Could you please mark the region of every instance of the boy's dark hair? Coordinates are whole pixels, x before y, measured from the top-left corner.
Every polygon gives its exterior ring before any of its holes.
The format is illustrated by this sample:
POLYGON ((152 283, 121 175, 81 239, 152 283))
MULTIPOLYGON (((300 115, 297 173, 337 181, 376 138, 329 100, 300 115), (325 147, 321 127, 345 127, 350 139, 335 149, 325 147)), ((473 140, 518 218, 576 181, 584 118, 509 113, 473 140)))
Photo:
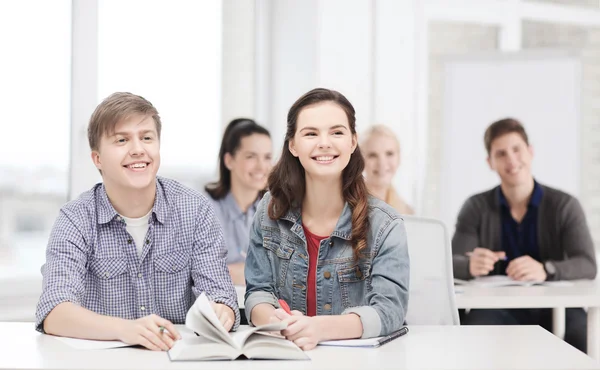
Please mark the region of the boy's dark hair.
POLYGON ((526 132, 521 122, 516 119, 512 118, 506 118, 497 121, 491 124, 486 130, 484 136, 484 144, 489 157, 491 149, 491 147, 494 140, 504 135, 511 133, 516 133, 520 135, 528 146, 529 144, 528 137, 526 132))

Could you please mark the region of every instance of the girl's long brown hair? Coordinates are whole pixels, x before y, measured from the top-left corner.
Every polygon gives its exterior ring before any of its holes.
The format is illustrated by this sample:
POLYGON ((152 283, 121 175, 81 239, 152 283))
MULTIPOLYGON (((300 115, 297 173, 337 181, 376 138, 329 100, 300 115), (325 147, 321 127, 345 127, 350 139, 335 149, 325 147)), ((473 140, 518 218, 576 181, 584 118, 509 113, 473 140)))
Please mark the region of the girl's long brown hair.
MULTIPOLYGON (((356 136, 356 125, 355 110, 349 101, 339 92, 322 88, 316 88, 303 95, 293 104, 288 113, 287 120, 287 130, 281 156, 268 178, 268 187, 272 197, 268 207, 268 214, 271 219, 278 219, 282 217, 291 209, 301 207, 305 192, 305 172, 299 160, 290 153, 288 145, 290 140, 294 138, 297 128, 297 119, 302 109, 312 105, 324 102, 333 102, 345 111, 351 133, 356 136)), ((344 199, 349 205, 352 211, 352 232, 351 241, 355 262, 361 258, 361 252, 367 247, 366 243, 368 228, 368 192, 362 175, 364 168, 364 160, 358 145, 342 174, 342 192, 344 199)))

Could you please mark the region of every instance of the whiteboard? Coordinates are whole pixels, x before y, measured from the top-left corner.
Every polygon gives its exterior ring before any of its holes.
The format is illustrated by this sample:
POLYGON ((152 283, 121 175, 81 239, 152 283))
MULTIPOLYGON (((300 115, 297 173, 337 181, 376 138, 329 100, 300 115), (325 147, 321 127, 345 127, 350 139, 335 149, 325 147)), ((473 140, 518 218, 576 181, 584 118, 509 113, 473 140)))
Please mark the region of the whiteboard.
POLYGON ((494 121, 508 117, 516 118, 523 123, 534 151, 532 171, 537 181, 577 196, 580 192, 580 125, 581 65, 579 56, 572 52, 539 52, 499 53, 446 59, 444 63, 442 129, 441 194, 440 215, 450 230, 454 230, 457 215, 464 202, 469 196, 496 186, 501 182, 498 175, 490 169, 486 161, 487 155, 483 142, 484 130, 494 121))

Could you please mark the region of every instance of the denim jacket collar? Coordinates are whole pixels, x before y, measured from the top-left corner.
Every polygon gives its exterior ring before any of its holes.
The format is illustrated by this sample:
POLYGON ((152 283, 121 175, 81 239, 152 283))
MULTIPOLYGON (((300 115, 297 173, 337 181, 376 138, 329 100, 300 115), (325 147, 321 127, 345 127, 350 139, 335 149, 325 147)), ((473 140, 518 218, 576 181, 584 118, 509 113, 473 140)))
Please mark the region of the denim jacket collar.
MULTIPOLYGON (((331 234, 331 237, 336 237, 347 240, 351 240, 352 222, 352 210, 347 202, 345 202, 342 212, 334 230, 331 234)), ((290 230, 303 239, 305 239, 302 227, 301 212, 299 207, 295 209, 289 209, 285 216, 281 218, 294 224, 293 225, 290 230)))

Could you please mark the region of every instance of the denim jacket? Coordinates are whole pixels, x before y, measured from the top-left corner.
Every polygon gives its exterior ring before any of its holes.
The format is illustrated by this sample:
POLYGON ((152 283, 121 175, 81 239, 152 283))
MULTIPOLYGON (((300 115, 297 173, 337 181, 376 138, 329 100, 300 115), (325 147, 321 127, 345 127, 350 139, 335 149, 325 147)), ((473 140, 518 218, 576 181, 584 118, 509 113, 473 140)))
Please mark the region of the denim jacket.
MULTIPOLYGON (((407 309, 409 285, 409 259, 405 227, 400 216, 393 208, 377 198, 369 197, 369 227, 367 237, 367 247, 358 265, 354 260, 351 244, 351 208, 346 204, 331 236, 321 241, 316 270, 316 291, 317 315, 336 315, 354 313, 360 317, 363 328, 362 338, 386 335, 398 329, 403 325, 407 309)), ((291 308, 306 313, 306 291, 308 268, 307 247, 299 209, 291 210, 281 219, 273 220, 268 217, 268 207, 271 197, 268 192, 258 206, 250 233, 250 241, 245 270, 246 283, 245 310, 249 323, 252 310, 257 304, 268 303, 279 308, 278 299, 284 299, 291 308)))

